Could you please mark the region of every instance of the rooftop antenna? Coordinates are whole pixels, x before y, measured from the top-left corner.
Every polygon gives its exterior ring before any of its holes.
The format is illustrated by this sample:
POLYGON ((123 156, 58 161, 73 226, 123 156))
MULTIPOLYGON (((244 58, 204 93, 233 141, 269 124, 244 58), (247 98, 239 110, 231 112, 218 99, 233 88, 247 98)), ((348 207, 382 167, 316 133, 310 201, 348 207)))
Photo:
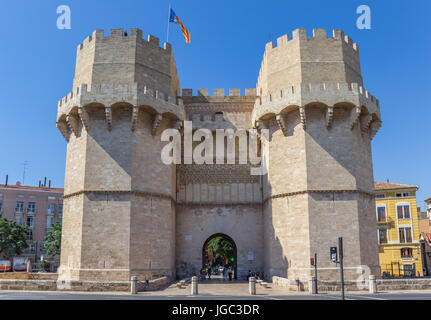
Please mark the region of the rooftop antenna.
POLYGON ((31 161, 26 160, 22 163, 23 167, 23 174, 22 185, 25 185, 25 179, 26 169, 30 162, 31 161))

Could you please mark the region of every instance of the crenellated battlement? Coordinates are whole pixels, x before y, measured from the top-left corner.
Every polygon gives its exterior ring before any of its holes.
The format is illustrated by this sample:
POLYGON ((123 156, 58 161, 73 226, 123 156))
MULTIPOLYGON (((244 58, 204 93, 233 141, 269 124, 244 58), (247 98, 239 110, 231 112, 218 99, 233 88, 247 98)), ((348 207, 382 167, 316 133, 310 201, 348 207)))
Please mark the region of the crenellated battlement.
POLYGON ((380 121, 380 109, 378 100, 361 86, 356 83, 301 83, 289 86, 286 88, 265 96, 257 98, 253 109, 251 122, 254 123, 270 115, 279 115, 287 110, 299 108, 304 128, 306 123, 304 110, 307 106, 315 104, 320 105, 324 105, 331 109, 327 119, 329 128, 332 118, 333 108, 339 105, 350 105, 356 109, 358 113, 352 119, 352 126, 356 123, 361 113, 365 113, 374 117, 374 121, 380 121))
POLYGON ((339 30, 333 30, 332 37, 328 37, 325 29, 313 29, 313 37, 308 37, 305 29, 297 29, 293 31, 291 40, 288 33, 278 38, 275 45, 273 41, 266 44, 256 87, 260 96, 271 94, 275 91, 283 89, 286 83, 335 82, 357 83, 363 85, 360 65, 359 48, 352 40, 349 36, 345 36, 343 31, 339 30))
POLYGON ((159 38, 149 34, 146 39, 144 39, 142 30, 137 28, 130 28, 129 32, 121 28, 117 29, 110 29, 110 35, 105 37, 105 31, 102 29, 98 29, 94 31, 91 35, 84 39, 83 43, 79 44, 77 48, 78 54, 83 50, 92 45, 96 42, 100 41, 104 42, 115 41, 115 42, 122 41, 126 42, 131 41, 138 41, 149 46, 156 48, 162 49, 170 52, 172 49, 170 44, 166 42, 163 43, 163 47, 160 47, 160 42, 159 38))
POLYGON ((256 98, 255 109, 259 109, 263 106, 273 103, 282 103, 280 104, 303 106, 315 102, 319 102, 331 107, 339 102, 350 103, 356 106, 364 106, 368 109, 370 113, 375 113, 380 115, 379 104, 379 100, 361 86, 356 83, 299 83, 265 96, 256 98))
POLYGON ((201 89, 197 89, 197 95, 193 95, 193 89, 182 89, 182 96, 185 97, 223 97, 227 96, 231 97, 244 96, 250 97, 248 96, 256 96, 256 89, 254 88, 245 88, 245 94, 241 95, 241 89, 237 88, 230 88, 228 91, 228 95, 225 95, 225 89, 223 88, 214 88, 213 91, 213 95, 209 95, 209 89, 205 88, 199 88, 201 89))
POLYGON ((184 108, 182 99, 168 95, 156 89, 153 89, 138 83, 94 83, 89 86, 82 84, 60 100, 58 102, 57 121, 71 113, 76 107, 80 109, 92 104, 102 105, 107 108, 119 103, 126 104, 137 107, 142 106, 149 106, 161 114, 170 113, 174 115, 179 119, 184 119, 184 108))
POLYGON ((237 114, 231 113, 193 113, 187 115, 187 120, 192 121, 193 125, 193 129, 200 129, 204 128, 213 131, 220 129, 247 130, 251 128, 250 118, 250 114, 241 113, 237 114))
POLYGON ((92 35, 87 37, 77 48, 75 75, 73 83, 73 88, 79 87, 82 83, 90 86, 93 83, 123 83, 136 82, 169 94, 173 96, 179 95, 180 86, 172 50, 171 45, 167 43, 160 47, 160 39, 152 35, 148 35, 147 40, 144 40, 142 30, 135 28, 131 28, 127 34, 121 29, 111 29, 109 36, 105 36, 104 30, 95 30, 92 35))
POLYGON ((307 42, 315 40, 326 40, 329 42, 338 42, 343 44, 351 49, 359 55, 359 48, 358 44, 354 43, 352 39, 348 36, 343 34, 345 33, 341 30, 337 29, 332 30, 332 37, 327 37, 327 29, 312 29, 312 37, 307 36, 305 29, 298 28, 292 32, 292 36, 290 39, 288 33, 276 39, 276 46, 273 41, 268 42, 265 46, 265 51, 264 55, 269 53, 271 50, 284 48, 293 42, 298 41, 307 41, 307 42))

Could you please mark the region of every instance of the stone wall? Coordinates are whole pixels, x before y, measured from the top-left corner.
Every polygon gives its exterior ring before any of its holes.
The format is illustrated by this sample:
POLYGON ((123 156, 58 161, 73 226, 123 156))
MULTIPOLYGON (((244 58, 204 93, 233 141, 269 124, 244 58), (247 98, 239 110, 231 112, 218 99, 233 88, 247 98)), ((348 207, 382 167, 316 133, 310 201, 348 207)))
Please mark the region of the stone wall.
POLYGON ((224 234, 231 238, 235 243, 237 250, 237 270, 239 279, 247 276, 249 270, 256 272, 262 272, 264 267, 263 244, 263 226, 261 205, 245 205, 197 205, 193 206, 187 205, 177 205, 176 214, 176 258, 177 276, 180 278, 190 277, 200 270, 202 266, 202 252, 205 241, 215 234, 224 234), (249 260, 249 253, 251 253, 253 260, 249 260))
MULTIPOLYGON (((0 290, 25 290, 32 291, 36 290, 47 291, 86 291, 99 292, 130 291, 131 281, 78 281, 74 280, 66 282, 57 281, 58 274, 54 273, 28 273, 24 272, 18 273, 16 272, 12 273, 6 273, 0 274, 0 290)), ((153 291, 165 289, 171 282, 171 278, 167 277, 162 277, 146 281, 142 279, 138 283, 138 291, 153 291)))
MULTIPOLYGON (((380 279, 376 280, 377 288, 378 292, 402 290, 431 290, 431 278, 406 278, 404 279, 380 279)), ((341 291, 340 281, 334 280, 318 280, 318 289, 320 292, 341 291)), ((291 291, 298 291, 295 280, 274 276, 272 279, 272 284, 276 286, 289 289, 291 291)), ((345 291, 368 291, 368 282, 365 287, 359 286, 356 281, 349 280, 345 280, 345 291)), ((300 291, 308 291, 309 281, 300 281, 300 291)))
POLYGON ((138 284, 137 288, 138 292, 141 291, 155 291, 162 290, 168 287, 171 282, 169 278, 167 277, 162 277, 157 279, 146 281, 139 281, 138 284))
POLYGON ((109 292, 120 291, 125 292, 130 291, 130 281, 118 282, 89 281, 71 281, 67 288, 58 287, 58 284, 56 280, 10 280, 0 279, 0 290, 14 290, 37 291, 79 291, 104 292, 109 292))
POLYGON ((46 273, 42 272, 38 273, 18 272, 0 272, 0 279, 4 279, 25 280, 57 280, 58 275, 56 274, 58 273, 46 273))

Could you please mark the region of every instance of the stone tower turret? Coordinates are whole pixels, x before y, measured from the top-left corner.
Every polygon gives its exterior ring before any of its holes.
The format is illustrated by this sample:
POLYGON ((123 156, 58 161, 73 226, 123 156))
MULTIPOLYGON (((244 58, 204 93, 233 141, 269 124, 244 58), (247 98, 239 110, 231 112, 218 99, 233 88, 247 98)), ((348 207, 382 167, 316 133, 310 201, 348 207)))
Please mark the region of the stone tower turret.
POLYGON ((165 43, 163 48, 159 47, 159 39, 150 35, 145 41, 140 29, 131 29, 127 36, 122 29, 115 29, 105 38, 103 30, 97 30, 78 47, 72 92, 58 103, 57 127, 68 142, 67 147, 64 198, 64 211, 61 259, 61 271, 66 279, 77 280, 95 280, 112 281, 129 280, 131 275, 137 275, 142 278, 164 275, 171 277, 175 275, 174 259, 175 219, 174 199, 175 195, 175 167, 163 165, 160 158, 162 144, 159 133, 165 128, 175 126, 184 116, 182 101, 176 98, 179 92, 179 82, 171 46, 165 43))
POLYGON ((257 84, 258 98, 253 109, 252 120, 256 127, 269 129, 269 171, 263 184, 265 275, 285 277, 307 281, 313 273, 309 260, 317 252, 319 265, 319 279, 338 279, 338 269, 329 259, 329 248, 337 245, 337 237, 343 237, 346 278, 355 280, 359 275, 357 267, 365 264, 375 272, 378 265, 378 259, 371 146, 371 140, 381 125, 379 102, 363 88, 358 48, 342 31, 334 30, 332 37, 327 37, 326 31, 321 29, 313 30, 313 37, 307 37, 304 29, 296 29, 291 40, 286 34, 278 39, 276 48, 271 41, 266 47, 257 84))

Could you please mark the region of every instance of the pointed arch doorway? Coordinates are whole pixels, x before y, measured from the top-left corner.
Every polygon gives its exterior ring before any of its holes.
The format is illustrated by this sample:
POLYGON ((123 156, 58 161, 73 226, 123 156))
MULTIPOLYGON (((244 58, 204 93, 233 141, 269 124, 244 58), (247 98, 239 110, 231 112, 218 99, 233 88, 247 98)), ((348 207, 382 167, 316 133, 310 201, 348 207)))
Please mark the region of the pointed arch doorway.
POLYGON ((225 234, 221 233, 217 233, 210 236, 204 243, 202 249, 202 268, 207 267, 209 264, 212 268, 222 266, 227 267, 231 266, 234 272, 233 279, 237 279, 237 248, 235 243, 232 238, 225 234))

